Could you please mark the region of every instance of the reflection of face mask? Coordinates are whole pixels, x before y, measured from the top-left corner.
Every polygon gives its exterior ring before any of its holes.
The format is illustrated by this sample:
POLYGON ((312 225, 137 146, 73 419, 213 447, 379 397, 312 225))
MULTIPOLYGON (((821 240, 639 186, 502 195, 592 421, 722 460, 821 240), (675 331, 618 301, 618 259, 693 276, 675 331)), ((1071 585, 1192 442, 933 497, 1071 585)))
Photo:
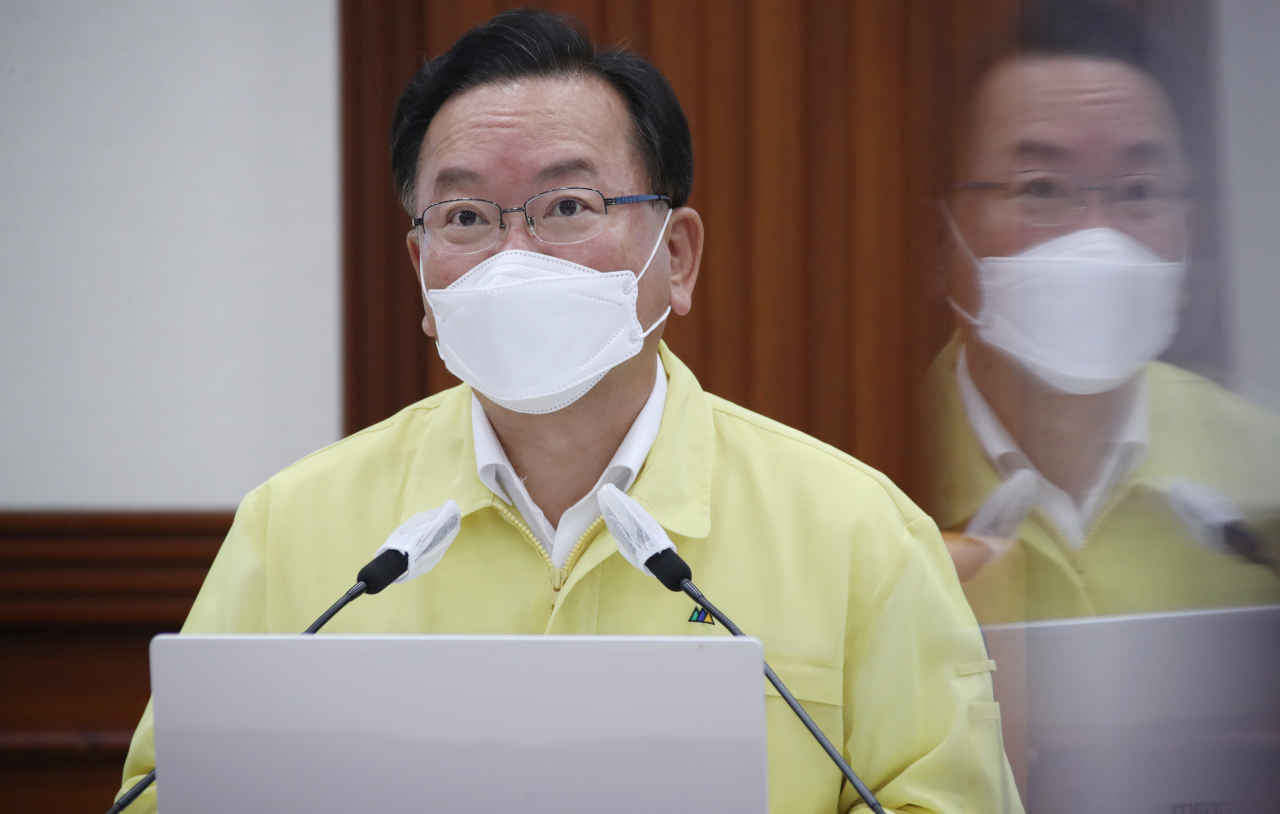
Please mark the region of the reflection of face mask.
POLYGON ((647 329, 641 328, 636 309, 639 282, 661 243, 667 221, 640 275, 627 271, 603 273, 566 260, 527 251, 504 251, 482 262, 445 289, 426 290, 420 267, 420 284, 434 316, 438 350, 449 371, 500 406, 522 413, 549 413, 563 408, 585 395, 608 371, 640 352, 645 337, 670 314, 670 308, 647 329))
MULTIPOLYGON (((970 258, 978 270, 982 304, 976 319, 952 302, 952 307, 976 327, 981 340, 1017 361, 1025 369, 1058 391, 1077 394, 1098 393, 1117 388, 1168 347, 1176 331, 1179 293, 1185 262, 1166 262, 1137 240, 1111 228, 1090 228, 1050 240, 1011 257, 970 258)), ((968 249, 957 230, 956 237, 968 255, 968 249)))

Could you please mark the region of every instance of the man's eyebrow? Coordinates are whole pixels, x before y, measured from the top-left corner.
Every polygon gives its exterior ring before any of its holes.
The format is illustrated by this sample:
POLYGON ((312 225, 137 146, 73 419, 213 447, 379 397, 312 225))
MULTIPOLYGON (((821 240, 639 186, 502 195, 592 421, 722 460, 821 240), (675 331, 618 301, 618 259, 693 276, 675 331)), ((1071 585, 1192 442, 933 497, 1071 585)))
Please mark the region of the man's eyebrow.
POLYGON ((1020 158, 1053 161, 1061 159, 1069 155, 1069 151, 1061 147, 1044 142, 1025 140, 1018 142, 1016 150, 1017 154, 1020 158))
POLYGON ((439 194, 446 190, 468 184, 478 184, 482 179, 481 175, 473 170, 460 167, 450 167, 439 171, 434 180, 434 191, 439 194))
POLYGON ((537 173, 536 179, 540 182, 552 181, 566 176, 578 174, 598 174, 597 168, 594 163, 584 157, 557 162, 544 168, 537 173))

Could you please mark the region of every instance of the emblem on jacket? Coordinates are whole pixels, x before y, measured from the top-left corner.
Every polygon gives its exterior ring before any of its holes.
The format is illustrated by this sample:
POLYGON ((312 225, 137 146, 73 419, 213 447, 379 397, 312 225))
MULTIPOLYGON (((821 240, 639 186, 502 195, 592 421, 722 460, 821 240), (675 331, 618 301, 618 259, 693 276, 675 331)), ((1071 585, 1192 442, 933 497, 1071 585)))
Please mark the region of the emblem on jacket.
POLYGON ((696 606, 688 621, 691 622, 697 622, 714 625, 715 623, 714 618, 710 616, 706 610, 696 606))

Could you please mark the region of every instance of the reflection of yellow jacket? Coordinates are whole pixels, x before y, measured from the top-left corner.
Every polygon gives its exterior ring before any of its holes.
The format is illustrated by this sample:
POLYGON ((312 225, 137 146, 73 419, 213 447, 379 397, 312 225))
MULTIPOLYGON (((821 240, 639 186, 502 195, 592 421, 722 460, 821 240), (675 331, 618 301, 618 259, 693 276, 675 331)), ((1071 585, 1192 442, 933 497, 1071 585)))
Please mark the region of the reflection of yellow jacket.
MULTIPOLYGON (((664 348, 662 359, 671 379, 659 435, 630 493, 668 530, 702 590, 744 629, 764 642, 767 659, 886 807, 935 812, 998 812, 1005 769, 984 647, 935 526, 885 478, 829 446, 702 392, 691 372, 664 348)), ((425 400, 286 469, 246 497, 184 627, 184 632, 294 632, 303 630, 351 585, 355 573, 395 527, 412 515, 454 498, 465 514, 460 535, 437 567, 424 577, 355 602, 329 623, 324 632, 712 635, 723 629, 689 621, 694 604, 626 563, 599 520, 587 531, 562 569, 554 568, 523 524, 477 477, 471 429, 469 389, 459 387, 425 400)), ((774 812, 832 812, 850 810, 857 796, 771 687, 767 705, 771 804, 774 812)), ((125 769, 126 788, 154 765, 150 708, 134 738, 125 769)), ((138 806, 155 806, 150 791, 138 806)))
MULTIPOLYGON (((1152 408, 1149 450, 1137 469, 1114 490, 1079 551, 1069 549, 1047 517, 1035 508, 1019 530, 1019 544, 963 585, 978 618, 982 623, 1280 603, 1280 578, 1265 566, 1251 564, 1236 555, 1212 552, 1197 542, 1163 498, 1163 486, 1174 476, 1212 488, 1232 500, 1254 523, 1268 530, 1280 514, 1280 420, 1193 373, 1162 363, 1148 365, 1152 408)), ((930 430, 930 465, 935 476, 928 508, 941 528, 960 530, 1001 481, 968 424, 956 381, 957 340, 953 340, 931 367, 926 394, 933 413, 930 430)))

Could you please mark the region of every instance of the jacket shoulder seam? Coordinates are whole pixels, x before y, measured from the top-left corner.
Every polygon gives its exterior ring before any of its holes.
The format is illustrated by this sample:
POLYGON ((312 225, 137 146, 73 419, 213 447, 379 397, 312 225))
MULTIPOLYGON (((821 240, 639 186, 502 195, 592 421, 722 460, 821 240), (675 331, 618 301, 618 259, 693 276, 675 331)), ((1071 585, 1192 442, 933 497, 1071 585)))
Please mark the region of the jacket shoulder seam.
MULTIPOLYGON (((888 565, 884 570, 871 593, 866 606, 866 621, 869 622, 878 617, 903 572, 915 554, 914 547, 908 544, 908 540, 911 536, 911 526, 915 521, 909 521, 904 527, 897 541, 896 549, 888 565)), ((845 652, 846 662, 859 645, 863 632, 867 628, 867 624, 863 624, 857 633, 847 641, 845 652)))
POLYGON ((756 420, 758 417, 748 411, 739 412, 742 408, 731 410, 713 402, 711 409, 717 413, 746 423, 759 430, 770 433, 780 438, 791 441, 825 455, 840 463, 844 464, 876 483, 894 505, 903 522, 908 524, 920 518, 909 518, 903 510, 893 492, 886 483, 888 479, 881 473, 854 457, 832 447, 797 430, 787 428, 787 433, 770 425, 772 420, 756 420))
POLYGON ((430 412, 439 408, 440 404, 430 404, 418 403, 407 407, 380 422, 362 429, 309 454, 280 470, 277 475, 289 471, 312 458, 337 448, 360 437, 378 433, 390 428, 411 413, 422 411, 430 412))

